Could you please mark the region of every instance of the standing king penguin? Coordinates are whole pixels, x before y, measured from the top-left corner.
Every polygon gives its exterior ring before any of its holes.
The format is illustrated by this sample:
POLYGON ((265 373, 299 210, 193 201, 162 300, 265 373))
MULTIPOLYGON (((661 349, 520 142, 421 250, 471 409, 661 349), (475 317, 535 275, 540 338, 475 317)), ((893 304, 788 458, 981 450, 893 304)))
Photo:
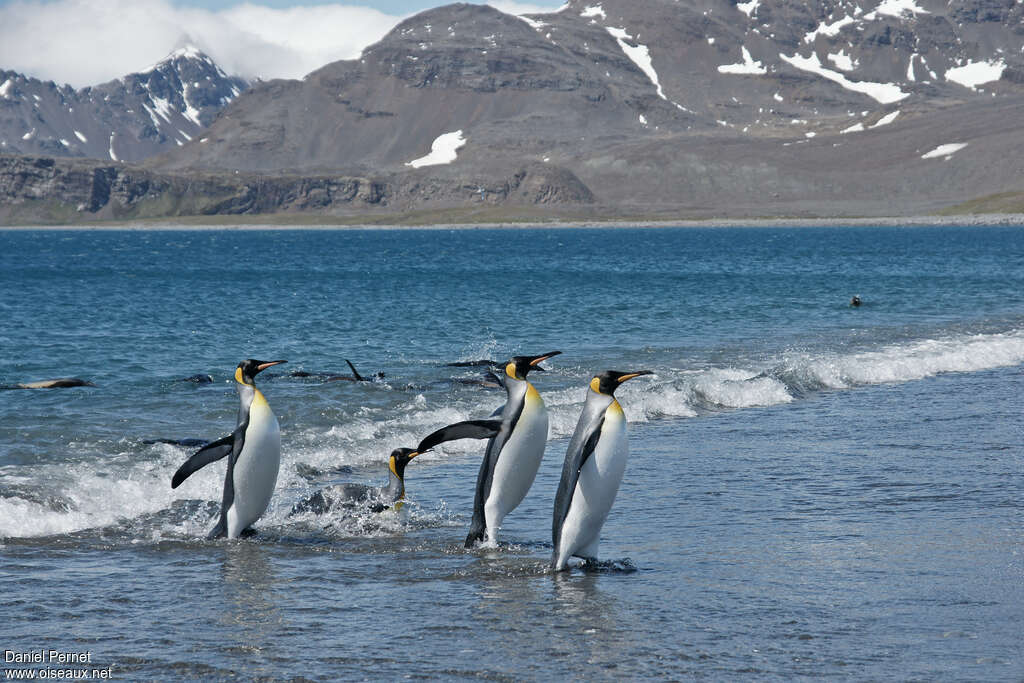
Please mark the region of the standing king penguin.
POLYGON ((487 420, 472 420, 453 424, 436 431, 421 441, 416 450, 422 453, 443 442, 465 438, 489 438, 478 476, 471 527, 464 545, 469 548, 480 541, 496 542, 498 530, 505 516, 520 504, 534 481, 542 459, 547 441, 549 422, 546 408, 539 394, 526 377, 531 370, 544 371, 538 364, 562 352, 555 351, 537 356, 515 356, 506 365, 504 382, 508 401, 487 420))
POLYGON ((566 569, 570 558, 574 556, 591 561, 596 560, 601 529, 609 513, 622 480, 628 456, 627 424, 622 408, 614 396, 615 390, 624 382, 639 376, 653 374, 649 371, 626 372, 607 371, 591 379, 584 408, 568 447, 555 500, 552 529, 553 552, 552 567, 556 572, 566 569))
POLYGON ((280 463, 280 434, 278 422, 263 394, 254 386, 254 378, 260 372, 270 367, 287 362, 283 360, 267 361, 248 359, 239 363, 234 375, 240 400, 237 427, 232 434, 208 444, 191 456, 173 475, 171 487, 176 488, 190 475, 208 464, 229 456, 219 522, 208 535, 209 539, 225 537, 232 539, 240 537, 266 511, 276 484, 280 463))

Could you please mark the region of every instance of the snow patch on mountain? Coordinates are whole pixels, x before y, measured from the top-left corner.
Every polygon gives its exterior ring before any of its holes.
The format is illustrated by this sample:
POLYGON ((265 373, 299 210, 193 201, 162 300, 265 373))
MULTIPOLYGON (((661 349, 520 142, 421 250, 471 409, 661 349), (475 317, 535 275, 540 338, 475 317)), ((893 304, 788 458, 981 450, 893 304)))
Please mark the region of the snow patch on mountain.
POLYGON ((944 158, 945 160, 949 160, 952 156, 952 155, 966 147, 968 143, 948 143, 937 147, 921 156, 922 159, 944 158))
POLYGON ((430 153, 424 156, 406 163, 405 165, 415 168, 452 163, 457 159, 457 150, 466 144, 466 140, 463 136, 462 129, 440 135, 433 141, 430 153))
POLYGON ((1006 67, 1005 61, 1000 60, 990 60, 992 61, 969 62, 961 66, 948 69, 945 74, 946 80, 959 84, 965 87, 973 89, 980 85, 1000 79, 1006 67))
POLYGON ((902 18, 908 15, 915 16, 918 14, 927 14, 931 13, 920 7, 912 0, 884 0, 874 11, 865 15, 865 19, 870 20, 874 20, 879 15, 890 16, 898 18, 902 18))
POLYGON ((760 61, 754 61, 745 45, 741 49, 743 58, 743 62, 734 64, 721 65, 717 67, 718 72, 724 74, 749 75, 762 75, 768 72, 760 61))
POLYGON ((890 104, 901 100, 909 96, 909 93, 903 92, 898 85, 889 83, 876 83, 864 81, 852 81, 843 74, 826 68, 821 64, 817 54, 813 54, 809 57, 803 57, 797 54, 790 57, 780 52, 780 58, 795 68, 815 74, 837 83, 843 88, 866 95, 883 104, 890 104))
POLYGON ((891 124, 900 114, 900 110, 896 110, 882 117, 874 124, 870 126, 872 129, 880 127, 891 124))
POLYGON ((633 41, 632 37, 622 28, 606 27, 606 29, 617 41, 624 54, 632 60, 656 87, 657 93, 662 99, 668 99, 664 93, 657 74, 653 67, 648 47, 642 44, 631 45, 626 41, 633 41))
POLYGON ((830 24, 821 23, 816 30, 807 33, 804 37, 804 43, 813 43, 819 35, 830 37, 838 35, 842 28, 848 25, 856 23, 857 20, 850 16, 846 16, 830 24))
POLYGON ((750 0, 747 2, 739 3, 735 4, 737 9, 751 18, 759 5, 761 0, 750 0))

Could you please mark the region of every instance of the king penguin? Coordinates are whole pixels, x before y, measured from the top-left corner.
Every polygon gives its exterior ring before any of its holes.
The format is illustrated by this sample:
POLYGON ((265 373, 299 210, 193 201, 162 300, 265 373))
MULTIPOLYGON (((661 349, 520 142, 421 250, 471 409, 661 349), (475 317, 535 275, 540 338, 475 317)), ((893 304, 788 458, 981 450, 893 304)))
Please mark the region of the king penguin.
POLYGON ((479 541, 496 542, 498 530, 505 516, 520 504, 534 481, 545 450, 549 423, 546 407, 539 394, 526 377, 531 370, 544 371, 538 364, 562 352, 555 351, 536 356, 515 356, 504 367, 504 383, 508 401, 487 420, 471 420, 450 425, 434 432, 420 442, 416 450, 422 453, 443 442, 465 438, 489 438, 478 476, 471 527, 464 545, 469 548, 479 541))
POLYGON ((393 450, 389 458, 389 479, 387 485, 379 487, 355 483, 347 483, 328 487, 320 490, 295 504, 288 516, 309 512, 319 515, 340 507, 350 508, 363 507, 378 513, 392 508, 397 512, 403 505, 405 497, 405 486, 404 481, 405 471, 407 464, 421 453, 411 448, 399 448, 393 450))
POLYGON ((556 572, 566 569, 570 558, 574 556, 589 560, 596 560, 601 529, 610 511, 622 479, 628 457, 627 424, 622 408, 614 396, 615 390, 624 382, 639 376, 653 374, 649 371, 625 372, 607 371, 591 379, 583 411, 567 449, 560 482, 555 498, 552 531, 553 548, 552 567, 556 572))
POLYGON ((190 457, 173 475, 171 487, 176 488, 193 473, 211 463, 229 456, 219 522, 208 535, 209 539, 225 537, 232 539, 240 537, 266 510, 276 484, 280 463, 280 434, 278 422, 262 392, 255 387, 254 378, 260 372, 270 367, 287 362, 283 360, 267 361, 248 359, 239 363, 234 376, 240 400, 237 425, 233 433, 206 445, 190 457))

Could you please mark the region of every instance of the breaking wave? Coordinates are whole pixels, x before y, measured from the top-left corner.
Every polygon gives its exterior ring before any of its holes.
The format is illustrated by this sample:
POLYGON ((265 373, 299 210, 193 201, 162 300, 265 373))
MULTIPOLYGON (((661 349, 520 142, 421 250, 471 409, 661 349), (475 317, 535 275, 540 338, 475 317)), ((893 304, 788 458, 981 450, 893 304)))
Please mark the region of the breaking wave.
MULTIPOLYGON (((129 542, 203 538, 215 521, 222 492, 224 467, 212 466, 200 471, 175 491, 169 487, 170 476, 194 449, 133 439, 72 442, 69 461, 0 466, 0 539, 63 535, 94 529, 129 542)), ((630 422, 691 418, 711 412, 788 404, 821 390, 845 390, 867 385, 916 381, 950 372, 975 372, 1024 364, 1024 333, 1023 329, 994 334, 960 335, 900 342, 847 352, 788 351, 762 360, 762 365, 686 369, 669 362, 652 368, 656 374, 625 384, 617 394, 630 422)), ((316 424, 287 424, 278 491, 259 527, 283 534, 295 523, 287 514, 296 500, 324 485, 354 480, 382 486, 387 480, 386 459, 392 447, 413 446, 426 434, 444 424, 485 416, 502 402, 501 391, 498 390, 396 391, 392 402, 360 407, 316 424)), ((407 518, 358 517, 318 520, 340 535, 394 534, 418 525, 446 524, 452 516, 435 501, 416 501, 416 478, 440 458, 463 457, 476 463, 482 446, 477 440, 450 442, 410 465, 406 480, 410 499, 407 518)), ((551 439, 566 439, 572 434, 585 397, 588 375, 582 368, 550 372, 538 385, 549 408, 551 439)))

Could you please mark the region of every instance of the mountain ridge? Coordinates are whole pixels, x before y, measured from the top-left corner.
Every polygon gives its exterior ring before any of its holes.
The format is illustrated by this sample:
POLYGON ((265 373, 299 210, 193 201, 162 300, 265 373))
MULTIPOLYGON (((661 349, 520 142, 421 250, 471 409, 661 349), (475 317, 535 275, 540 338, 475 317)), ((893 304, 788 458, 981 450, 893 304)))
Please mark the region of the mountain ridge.
MULTIPOLYGON (((326 203, 283 201, 277 210, 342 216, 361 211, 389 213, 496 206, 575 207, 586 215, 905 215, 933 212, 983 196, 1021 190, 1024 126, 1016 115, 1024 101, 1024 4, 1005 0, 843 0, 794 3, 784 0, 687 0, 571 0, 560 12, 515 17, 486 6, 461 3, 430 9, 404 21, 355 59, 330 63, 300 79, 257 82, 224 108, 199 137, 147 158, 140 167, 153 178, 215 173, 272 178, 366 177, 379 179, 382 200, 365 206, 332 199, 326 203), (523 191, 524 178, 545 190, 523 191)), ((252 213, 276 210, 265 203, 235 204, 252 213)))
POLYGON ((173 51, 164 59, 148 68, 102 84, 76 89, 50 81, 43 81, 11 71, 0 70, 0 151, 17 154, 44 154, 63 157, 84 157, 137 163, 172 146, 183 145, 200 134, 224 107, 250 85, 244 79, 228 76, 207 55, 193 46, 187 45, 173 51))

